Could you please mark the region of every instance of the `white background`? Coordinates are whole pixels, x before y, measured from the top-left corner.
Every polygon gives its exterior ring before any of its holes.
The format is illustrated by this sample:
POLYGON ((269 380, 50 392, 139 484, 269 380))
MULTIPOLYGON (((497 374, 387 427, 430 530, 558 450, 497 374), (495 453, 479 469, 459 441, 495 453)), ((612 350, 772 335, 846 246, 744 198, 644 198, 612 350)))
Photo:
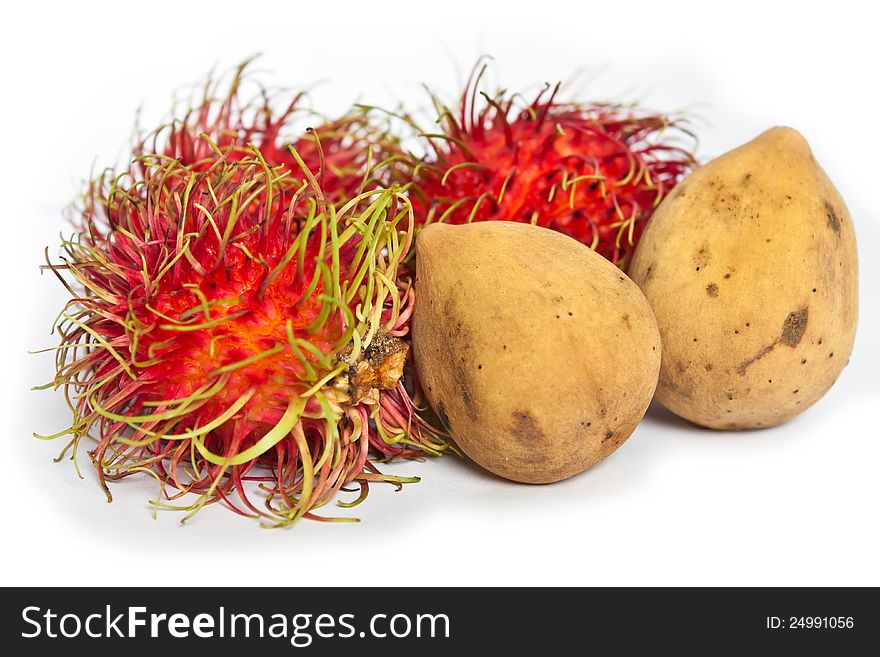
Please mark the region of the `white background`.
POLYGON ((859 13, 868 3, 741 2, 726 4, 627 1, 623 3, 484 2, 150 2, 65 3, 54 8, 19 2, 4 8, 0 160, 3 304, 2 341, 2 499, 1 584, 330 584, 878 585, 880 445, 876 423, 878 405, 880 240, 877 17, 859 13), (221 71, 259 50, 267 81, 301 87, 325 79, 313 94, 315 105, 333 115, 353 101, 423 103, 422 81, 452 95, 477 55, 490 52, 496 58, 496 80, 514 90, 586 71, 585 99, 639 99, 660 110, 688 109, 700 116, 701 158, 708 158, 737 146, 773 124, 785 123, 802 131, 850 207, 856 224, 861 260, 861 318, 851 365, 821 402, 783 427, 758 432, 722 433, 697 430, 655 407, 628 442, 607 461, 567 482, 532 488, 495 479, 455 457, 389 467, 390 472, 421 475, 422 482, 397 493, 377 485, 357 512, 363 523, 338 525, 304 521, 290 531, 267 531, 218 507, 206 509, 184 527, 173 512, 153 520, 146 502, 155 492, 151 479, 116 485, 114 503, 107 505, 91 471, 80 481, 69 464, 51 462, 61 446, 31 439, 32 431, 52 433, 70 422, 61 393, 28 391, 52 376, 51 356, 29 356, 25 351, 57 344, 47 331, 65 296, 56 281, 38 271, 45 245, 55 254, 62 212, 94 165, 114 163, 124 152, 136 109, 143 104, 145 126, 164 116, 172 91, 196 80, 216 64, 221 71))

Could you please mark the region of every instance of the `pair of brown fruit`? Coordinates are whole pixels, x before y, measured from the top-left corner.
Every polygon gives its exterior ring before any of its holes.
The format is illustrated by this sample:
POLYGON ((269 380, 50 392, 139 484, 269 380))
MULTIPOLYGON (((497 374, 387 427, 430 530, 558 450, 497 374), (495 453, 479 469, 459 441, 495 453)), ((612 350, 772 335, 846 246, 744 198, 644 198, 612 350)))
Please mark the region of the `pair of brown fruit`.
POLYGON ((643 417, 653 396, 676 414, 697 425, 718 429, 748 429, 781 424, 819 400, 836 379, 851 353, 857 318, 857 254, 852 222, 844 203, 799 133, 776 127, 692 173, 657 209, 636 250, 628 275, 577 241, 546 229, 504 221, 456 226, 430 225, 417 238, 417 309, 413 325, 414 356, 428 399, 463 451, 481 466, 502 477, 527 483, 549 483, 575 475, 606 457, 628 438, 643 417))

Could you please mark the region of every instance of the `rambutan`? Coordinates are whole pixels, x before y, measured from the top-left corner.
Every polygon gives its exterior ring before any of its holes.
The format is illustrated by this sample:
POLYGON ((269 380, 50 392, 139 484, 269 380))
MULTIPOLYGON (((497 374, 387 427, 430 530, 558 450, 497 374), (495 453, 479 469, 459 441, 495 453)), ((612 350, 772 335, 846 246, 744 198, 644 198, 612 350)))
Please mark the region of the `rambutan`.
POLYGON ((624 270, 646 223, 660 201, 692 167, 695 161, 681 139, 691 135, 682 122, 631 106, 557 101, 559 87, 545 87, 532 102, 521 108, 514 106, 521 96, 501 91, 491 96, 479 87, 485 68, 475 68, 454 111, 434 97, 441 132, 421 133, 428 145, 428 156, 412 160, 402 177, 412 180, 411 193, 418 223, 464 223, 472 221, 497 220, 528 222, 560 231, 586 244, 624 270))
MULTIPOLYGON (((362 501, 372 480, 401 484, 414 479, 383 475, 376 469, 377 460, 439 453, 449 446, 442 434, 422 419, 401 378, 408 347, 402 339, 407 333, 415 295, 400 267, 412 243, 414 224, 409 200, 396 188, 367 190, 341 203, 350 188, 345 184, 328 193, 295 149, 271 150, 272 164, 260 148, 239 146, 249 129, 229 125, 236 138, 226 146, 206 137, 189 143, 178 131, 165 149, 142 153, 122 176, 106 173, 91 185, 82 208, 81 233, 63 244, 62 264, 48 264, 72 294, 55 327, 61 336, 54 387, 63 387, 74 416, 72 427, 49 438, 72 435, 63 455, 89 437, 97 443, 89 453, 109 498, 108 482, 145 472, 159 481, 162 494, 155 507, 195 510, 216 501, 272 526, 290 524, 331 500, 347 483, 359 484, 362 501), (193 503, 175 502, 189 492, 199 495, 193 503)), ((262 127, 263 146, 274 143, 272 129, 262 127)))
POLYGON ((299 108, 305 94, 274 91, 258 85, 256 95, 250 99, 241 91, 246 82, 257 82, 246 77, 249 60, 241 64, 234 72, 225 93, 220 92, 223 82, 209 77, 204 86, 200 102, 183 116, 172 121, 163 153, 197 170, 210 165, 218 149, 230 160, 251 157, 250 144, 258 147, 263 157, 270 166, 282 165, 297 175, 299 167, 290 150, 291 145, 310 171, 314 172, 326 199, 335 202, 346 202, 365 188, 372 188, 378 181, 368 180, 368 176, 380 170, 378 164, 388 152, 395 151, 392 137, 357 108, 340 118, 329 119, 299 108), (306 132, 296 131, 293 119, 300 117, 304 114, 311 126, 306 132))
MULTIPOLYGON (((134 168, 138 169, 141 158, 152 158, 156 153, 175 160, 193 171, 203 171, 211 167, 220 154, 228 162, 252 158, 255 146, 269 167, 282 166, 295 177, 301 176, 301 169, 291 152, 291 147, 316 179, 326 202, 342 205, 365 190, 389 186, 389 177, 381 163, 399 153, 399 147, 386 126, 356 107, 340 118, 329 119, 303 107, 305 93, 269 88, 261 84, 256 75, 248 75, 253 59, 241 63, 227 76, 209 76, 194 89, 192 98, 186 101, 182 109, 175 105, 167 122, 145 136, 139 133, 132 147, 134 168)), ((78 227, 91 231, 90 237, 100 241, 108 229, 93 215, 91 223, 78 227)))

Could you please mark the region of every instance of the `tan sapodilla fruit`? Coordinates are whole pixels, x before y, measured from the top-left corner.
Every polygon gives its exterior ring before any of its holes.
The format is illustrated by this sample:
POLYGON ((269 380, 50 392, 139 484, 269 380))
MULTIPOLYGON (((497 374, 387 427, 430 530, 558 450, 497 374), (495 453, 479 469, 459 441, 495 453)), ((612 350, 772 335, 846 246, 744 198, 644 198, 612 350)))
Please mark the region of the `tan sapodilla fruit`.
POLYGON ((613 265, 581 243, 559 233, 531 225, 507 222, 485 222, 462 225, 432 224, 423 229, 417 240, 416 308, 413 323, 413 344, 416 366, 428 399, 463 451, 478 464, 502 477, 526 483, 552 483, 577 474, 611 454, 633 431, 649 406, 656 383, 660 361, 659 336, 651 310, 640 290, 613 265))
POLYGON ((839 376, 851 353, 857 321, 857 266, 856 243, 850 215, 840 195, 816 161, 805 139, 791 128, 777 127, 702 167, 677 186, 656 211, 640 241, 629 272, 648 297, 657 318, 663 346, 662 365, 656 396, 668 409, 694 423, 711 428, 742 429, 777 425, 816 403, 839 376))

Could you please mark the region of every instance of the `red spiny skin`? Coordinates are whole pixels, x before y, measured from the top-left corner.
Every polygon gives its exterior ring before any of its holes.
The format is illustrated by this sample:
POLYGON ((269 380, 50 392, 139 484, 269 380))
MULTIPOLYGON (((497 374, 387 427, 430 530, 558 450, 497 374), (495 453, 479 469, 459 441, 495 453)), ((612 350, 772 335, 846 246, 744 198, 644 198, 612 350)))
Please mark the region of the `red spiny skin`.
MULTIPOLYGON (((290 172, 291 180, 304 178, 305 173, 289 150, 293 145, 309 172, 314 172, 323 196, 331 202, 352 198, 364 183, 367 163, 362 119, 354 116, 328 123, 288 144, 282 135, 301 98, 296 96, 282 112, 274 112, 268 104, 257 107, 240 107, 236 95, 239 81, 237 77, 224 100, 207 99, 170 128, 163 154, 181 164, 161 182, 161 192, 166 198, 184 194, 189 173, 206 174, 191 196, 188 211, 200 221, 201 237, 193 242, 190 253, 209 274, 203 275, 184 258, 159 280, 153 297, 134 306, 133 315, 146 331, 137 344, 136 362, 158 362, 139 371, 142 380, 154 382, 140 402, 185 398, 195 392, 212 372, 287 342, 286 322, 291 320, 296 338, 307 338, 324 353, 330 351, 344 331, 337 318, 325 327, 326 335, 307 335, 306 330, 321 310, 316 298, 324 292, 321 282, 308 299, 299 299, 314 275, 314 245, 305 252, 305 271, 298 271, 295 260, 265 289, 260 289, 260 280, 281 261, 293 235, 279 233, 280 220, 269 230, 250 232, 222 253, 222 263, 217 265, 219 240, 196 211, 195 204, 211 205, 207 183, 217 166, 219 149, 225 168, 254 157, 253 144, 269 168, 290 172), (176 318, 200 304, 202 297, 208 303, 235 301, 209 308, 209 319, 200 314, 200 322, 241 315, 206 329, 185 332, 169 329, 167 317, 176 318), (257 263, 246 254, 257 255, 263 262, 257 263), (249 109, 255 118, 244 118, 249 109)), ((222 390, 198 410, 198 418, 211 420, 252 387, 258 390, 246 406, 248 420, 274 424, 285 410, 293 384, 301 388, 302 366, 289 352, 267 356, 233 372, 222 390)), ((167 259, 169 244, 159 240, 149 243, 117 233, 108 246, 112 254, 126 261, 127 271, 138 271, 143 253, 148 271, 156 274, 167 259)), ((153 213, 151 225, 142 225, 138 217, 127 218, 145 234, 173 234, 178 228, 162 211, 153 213)), ((244 233, 260 223, 262 208, 252 206, 238 221, 236 232, 244 233)), ((111 226, 125 221, 110 210, 106 220, 111 226)), ((137 147, 135 156, 149 155, 144 143, 137 147)), ((298 218, 303 202, 294 208, 283 208, 298 218)), ((231 174, 230 180, 239 180, 247 166, 231 174)), ((135 166, 137 174, 148 175, 144 167, 135 166)))
MULTIPOLYGON (((140 369, 141 377, 155 382, 148 396, 154 400, 187 398, 207 381, 211 372, 287 343, 286 322, 290 320, 295 337, 308 339, 324 353, 330 352, 345 330, 338 321, 330 321, 317 335, 309 335, 306 329, 318 316, 320 305, 316 298, 325 290, 320 282, 311 297, 300 302, 314 271, 314 265, 308 265, 302 277, 297 275, 296 262, 285 268, 262 293, 257 293, 267 268, 250 260, 240 248, 233 248, 224 258, 223 264, 201 280, 188 266, 179 276, 163 278, 155 296, 135 313, 141 323, 152 328, 138 344, 138 361, 148 361, 151 353, 159 363, 140 369), (232 303, 212 306, 207 317, 204 313, 195 314, 198 322, 207 322, 225 317, 235 317, 209 328, 193 331, 171 330, 163 317, 177 317, 200 306, 202 297, 209 303, 228 301, 232 303), (202 295, 197 295, 190 286, 195 286, 202 295)), ((246 406, 248 421, 275 424, 286 408, 290 395, 302 388, 303 367, 288 351, 264 357, 254 363, 234 370, 225 386, 207 403, 199 409, 199 414, 208 420, 218 415, 249 389, 257 391, 246 406)), ((273 269, 284 255, 284 239, 270 234, 267 240, 243 239, 273 269)), ((217 257, 213 251, 199 244, 194 255, 202 264, 217 257)), ((313 263, 316 249, 312 247, 306 250, 306 263, 313 263)))
MULTIPOLYGON (((101 324, 101 337, 120 346, 123 353, 131 357, 138 381, 137 393, 129 397, 128 414, 134 416, 155 412, 154 403, 187 398, 197 392, 218 370, 288 344, 287 321, 295 337, 307 339, 323 353, 331 353, 345 331, 338 315, 332 316, 316 334, 306 331, 320 313, 319 297, 324 291, 321 281, 308 297, 303 296, 314 274, 317 250, 316 239, 310 240, 301 266, 295 257, 266 287, 262 283, 283 258, 293 237, 280 209, 285 206, 281 196, 270 211, 275 215, 268 228, 258 230, 265 214, 261 204, 249 205, 236 222, 235 233, 241 236, 221 252, 219 236, 203 221, 195 220, 192 229, 200 237, 191 241, 188 251, 197 264, 182 256, 167 269, 174 240, 149 239, 116 231, 107 246, 107 255, 117 269, 125 273, 125 280, 105 280, 107 286, 118 289, 117 303, 101 311, 116 318, 128 316, 137 326, 136 331, 127 330, 126 324, 108 320, 101 324)), ((254 390, 239 419, 240 426, 249 428, 242 437, 246 442, 260 426, 277 424, 291 397, 306 390, 303 366, 287 348, 230 371, 224 386, 178 424, 191 428, 205 425, 235 403, 247 391, 254 390)), ((177 235, 180 227, 165 207, 154 212, 144 232, 150 235, 177 235)), ((211 206, 206 176, 192 190, 186 216, 200 217, 196 205, 211 206)), ((185 185, 181 179, 162 191, 171 197, 182 192, 185 185)), ((117 217, 111 207, 109 222, 132 226, 132 218, 117 217)), ((221 231, 229 219, 222 209, 213 214, 221 231)), ((103 368, 94 377, 100 379, 118 364, 108 358, 103 368)), ((120 372, 120 389, 129 385, 120 372)))
POLYGON ((416 479, 381 474, 373 461, 440 453, 452 448, 444 433, 419 416, 419 382, 402 383, 401 373, 415 297, 406 263, 415 228, 403 189, 391 187, 372 167, 396 152, 396 144, 358 112, 290 137, 298 96, 280 114, 273 111, 265 92, 256 103, 239 103, 240 67, 225 98, 216 98, 210 83, 200 106, 134 145, 131 165, 119 176, 108 170, 88 186, 74 238, 63 243, 63 263, 49 266, 72 294, 56 325, 62 343, 57 352, 55 386, 63 388, 74 417, 68 447, 75 454, 84 437, 98 442, 89 453, 109 500, 108 482, 149 472, 160 482, 162 505, 193 512, 214 501, 273 526, 290 524, 313 513, 351 483, 360 486, 362 502, 371 482, 407 483, 416 479), (190 506, 170 504, 189 492, 199 496, 190 506))
POLYGON ((593 248, 602 255, 624 269, 649 217, 660 200, 692 167, 694 159, 684 150, 661 140, 665 133, 675 128, 662 116, 638 113, 623 107, 599 105, 584 106, 537 100, 532 106, 517 113, 511 112, 511 101, 498 97, 474 117, 464 98, 458 119, 445 114, 443 126, 449 139, 431 138, 434 154, 417 168, 413 197, 417 216, 422 222, 442 220, 451 223, 491 220, 530 222, 562 232, 593 248))
MULTIPOLYGON (((270 167, 283 166, 296 176, 302 176, 302 169, 290 151, 291 147, 295 149, 310 172, 314 172, 324 194, 332 201, 345 201, 355 196, 364 184, 367 170, 367 138, 362 132, 367 126, 360 117, 353 116, 320 125, 304 135, 290 141, 284 139, 282 131, 292 112, 292 106, 286 113, 249 127, 234 118, 235 128, 230 127, 228 118, 218 125, 215 121, 179 126, 171 132, 165 154, 196 170, 203 170, 214 161, 215 153, 208 142, 199 135, 205 133, 212 137, 217 147, 232 160, 249 157, 252 153, 248 145, 255 144, 270 167)), ((384 152, 376 140, 374 151, 379 157, 384 152)))
POLYGON ((58 324, 63 346, 58 351, 56 385, 63 385, 74 413, 72 449, 87 435, 98 441, 91 455, 109 497, 106 482, 149 470, 165 486, 179 490, 170 500, 190 491, 201 496, 189 510, 218 500, 238 512, 281 526, 309 516, 347 484, 358 483, 363 500, 371 480, 400 484, 408 479, 381 475, 370 459, 441 453, 450 446, 443 435, 419 417, 416 404, 401 381, 371 388, 366 396, 353 396, 352 362, 341 360, 356 330, 366 352, 365 329, 353 313, 361 310, 387 339, 405 338, 415 299, 409 280, 391 263, 403 260, 412 242, 413 225, 402 207, 400 190, 375 190, 368 197, 386 199, 384 219, 367 221, 351 217, 354 205, 340 215, 330 212, 319 187, 275 170, 267 172, 262 154, 252 150, 253 158, 219 158, 202 170, 159 155, 146 157, 127 187, 106 176, 92 185, 84 210, 85 234, 65 245, 64 263, 50 268, 69 272, 81 291, 70 300, 58 324), (255 506, 244 482, 259 482, 266 509, 255 506), (387 280, 396 286, 385 294, 387 280))
MULTIPOLYGON (((302 94, 295 95, 283 109, 278 112, 266 98, 258 103, 242 103, 238 96, 242 74, 239 70, 225 98, 205 97, 200 105, 172 124, 161 152, 193 170, 203 170, 216 160, 216 146, 230 162, 252 156, 251 145, 256 146, 270 168, 282 165, 296 177, 302 177, 304 171, 290 151, 291 147, 295 149, 308 170, 314 174, 327 200, 334 202, 345 202, 357 194, 369 181, 368 173, 381 159, 397 151, 395 141, 371 123, 363 112, 355 111, 337 120, 320 119, 303 133, 296 132, 291 136, 291 125, 296 117, 302 94), (369 161, 368 151, 372 152, 373 160, 369 161)), ((157 152, 158 148, 141 145, 135 149, 157 152)))

